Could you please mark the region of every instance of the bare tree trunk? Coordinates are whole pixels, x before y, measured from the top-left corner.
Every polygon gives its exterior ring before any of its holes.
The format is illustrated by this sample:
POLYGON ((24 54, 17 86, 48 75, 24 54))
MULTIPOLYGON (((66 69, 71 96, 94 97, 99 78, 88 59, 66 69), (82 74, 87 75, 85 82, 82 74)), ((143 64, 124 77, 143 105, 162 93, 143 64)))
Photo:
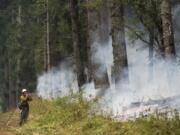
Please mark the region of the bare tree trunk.
POLYGON ((46 41, 44 44, 44 53, 43 51, 44 55, 44 71, 47 71, 47 50, 46 41))
MULTIPOLYGON (((174 36, 172 20, 171 7, 171 0, 161 0, 161 4, 160 6, 161 12, 162 28, 162 34, 163 38, 162 38, 164 53, 164 57, 166 61, 167 64, 169 64, 169 62, 173 62, 174 63, 176 60, 176 56, 175 58, 176 53, 175 51, 174 36)), ((168 65, 168 66, 165 67, 167 71, 168 84, 169 89, 172 89, 173 87, 172 76, 175 76, 175 73, 173 67, 168 65)), ((170 63, 171 64, 172 66, 172 63, 170 63)))
MULTIPOLYGON (((108 4, 107 0, 105 0, 99 8, 98 6, 98 9, 93 8, 89 8, 88 11, 88 42, 89 58, 91 62, 92 73, 92 77, 95 84, 95 88, 98 89, 100 89, 99 94, 99 96, 102 96, 105 92, 106 89, 109 88, 109 83, 107 71, 107 67, 101 62, 105 62, 105 60, 100 62, 100 61, 97 60, 95 56, 97 52, 98 52, 100 48, 104 48, 109 43, 110 37, 110 16, 109 11, 108 4)), ((91 0, 87 0, 88 3, 93 1, 91 0)))
MULTIPOLYGON (((85 6, 81 8, 81 11, 82 15, 80 16, 81 24, 81 34, 82 32, 81 37, 82 40, 81 45, 81 51, 82 55, 81 56, 83 59, 82 58, 84 70, 85 76, 86 79, 84 80, 88 83, 92 81, 92 70, 89 52, 90 52, 90 47, 88 43, 88 37, 89 37, 88 33, 89 35, 88 30, 88 10, 86 6, 85 6)), ((80 0, 80 4, 83 5, 87 4, 86 3, 86 1, 84 0, 80 0)))
POLYGON ((19 3, 18 8, 18 16, 17 21, 19 25, 20 25, 22 21, 21 17, 22 11, 22 7, 19 3))
POLYGON ((171 6, 171 1, 169 0, 162 0, 161 5, 161 18, 162 22, 163 38, 163 43, 164 51, 164 55, 166 58, 170 58, 170 59, 174 57, 175 57, 175 50, 174 39, 173 26, 172 21, 171 6))
POLYGON ((17 106, 19 100, 19 96, 21 89, 20 90, 21 86, 20 74, 21 72, 21 62, 22 54, 19 54, 17 57, 17 67, 16 65, 17 70, 16 73, 17 71, 16 76, 16 83, 15 81, 16 87, 15 91, 16 99, 15 101, 17 102, 15 102, 17 106))
POLYGON ((119 0, 115 0, 113 1, 112 12, 112 38, 113 44, 112 42, 113 48, 113 53, 114 61, 113 72, 112 74, 116 85, 121 79, 124 81, 128 82, 128 63, 126 47, 125 36, 124 18, 124 8, 122 2, 118 1, 119 0))
MULTIPOLYGON (((9 100, 8 109, 11 109, 12 107, 12 102, 13 104, 12 97, 13 97, 12 94, 12 84, 11 71, 11 67, 10 69, 11 65, 10 58, 8 61, 8 96, 9 100)), ((9 56, 8 55, 8 57, 9 57, 9 56)))
MULTIPOLYGON (((19 97, 20 83, 21 85, 20 79, 21 65, 21 57, 22 57, 20 53, 18 56, 17 54, 17 67, 16 82, 16 90, 15 88, 16 101, 15 102, 17 106, 19 98, 19 97)), ((20 29, 22 22, 22 7, 20 3, 18 6, 18 21, 17 21, 20 29)))
POLYGON ((70 0, 70 8, 71 12, 72 28, 73 40, 74 56, 74 60, 76 65, 76 69, 78 84, 79 88, 81 88, 81 86, 85 83, 85 79, 84 70, 83 64, 81 60, 81 49, 80 51, 81 42, 80 29, 81 29, 79 17, 79 11, 78 0, 70 0))
MULTIPOLYGON (((90 40, 89 35, 89 25, 86 27, 88 27, 87 34, 88 32, 87 39, 87 70, 88 68, 87 74, 87 78, 88 82, 92 82, 94 77, 93 78, 94 74, 93 76, 93 70, 91 58, 92 54, 91 53, 91 46, 90 42, 89 38, 90 40)), ((88 18, 87 19, 87 25, 88 23, 88 18)), ((88 16, 88 14, 86 15, 88 16)))
POLYGON ((8 85, 9 90, 8 93, 9 97, 8 95, 9 99, 9 109, 13 109, 16 105, 15 103, 16 99, 15 87, 12 75, 12 66, 11 68, 12 64, 10 59, 9 58, 9 62, 8 66, 9 64, 8 71, 8 83, 9 87, 8 85))
POLYGON ((46 0, 45 2, 45 6, 44 7, 46 11, 46 16, 45 31, 45 36, 44 51, 44 69, 45 71, 49 71, 51 67, 51 63, 50 58, 51 60, 50 56, 51 58, 50 53, 50 41, 49 37, 50 39, 49 32, 49 0, 46 0))
POLYGON ((49 31, 49 0, 46 0, 46 28, 47 26, 46 31, 46 49, 47 53, 46 51, 47 55, 46 53, 47 59, 47 71, 49 71, 51 67, 50 58, 50 46, 49 31))
MULTIPOLYGON (((13 109, 16 105, 16 90, 13 78, 14 77, 13 74, 13 70, 14 68, 12 63, 13 59, 10 54, 9 50, 6 51, 8 51, 7 54, 7 63, 8 61, 7 68, 8 72, 7 70, 7 77, 6 75, 7 79, 7 86, 8 84, 7 89, 8 87, 7 92, 8 90, 7 94, 7 97, 9 101, 8 102, 8 109, 13 109)), ((12 11, 11 22, 12 24, 16 24, 17 19, 16 21, 17 15, 16 17, 15 11, 13 8, 12 11)))
POLYGON ((9 88, 9 61, 8 52, 6 52, 6 62, 4 67, 5 73, 4 77, 5 83, 4 99, 5 103, 5 108, 4 106, 5 110, 6 112, 9 108, 9 106, 10 102, 9 104, 10 99, 8 98, 10 98, 9 93, 10 89, 9 88))

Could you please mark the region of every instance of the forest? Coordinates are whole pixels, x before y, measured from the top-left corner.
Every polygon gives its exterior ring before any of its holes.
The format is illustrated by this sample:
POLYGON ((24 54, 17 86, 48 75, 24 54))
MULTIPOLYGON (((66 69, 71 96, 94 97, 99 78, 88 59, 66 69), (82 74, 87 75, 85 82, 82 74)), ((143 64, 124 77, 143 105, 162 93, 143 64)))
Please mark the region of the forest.
POLYGON ((5 135, 77 135, 179 135, 180 115, 180 4, 180 0, 0 0, 0 134, 5 135), (18 104, 27 103, 24 109, 18 104))
MULTIPOLYGON (((77 84, 76 91, 80 92, 84 91, 84 87, 93 82, 94 89, 96 89, 96 96, 99 97, 113 96, 106 93, 114 88, 115 94, 122 95, 118 98, 126 97, 135 92, 138 96, 145 95, 150 98, 154 97, 152 93, 156 93, 155 97, 164 95, 164 97, 178 95, 179 84, 178 83, 179 72, 180 18, 180 2, 177 0, 65 0, 0 0, 0 101, 1 111, 7 111, 15 107, 18 102, 21 89, 26 88, 32 93, 36 93, 39 85, 39 77, 50 72, 63 63, 66 63, 65 69, 71 68, 77 84), (122 91, 132 91, 130 94, 122 91), (151 88, 155 91, 150 90, 151 88)), ((55 78, 50 81, 58 83, 55 78)), ((69 77, 69 74, 65 74, 65 78, 69 77)), ((51 94, 45 92, 45 93, 47 97, 51 94)), ((50 90, 49 87, 43 91, 50 90)), ((43 95, 40 90, 40 95, 43 95)))

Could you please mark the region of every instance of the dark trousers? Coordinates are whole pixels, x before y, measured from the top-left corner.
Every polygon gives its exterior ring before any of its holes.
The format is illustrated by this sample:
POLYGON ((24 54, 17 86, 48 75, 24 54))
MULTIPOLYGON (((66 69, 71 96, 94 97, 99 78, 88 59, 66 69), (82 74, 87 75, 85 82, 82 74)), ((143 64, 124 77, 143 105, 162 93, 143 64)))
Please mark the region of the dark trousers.
POLYGON ((29 113, 29 105, 25 106, 23 106, 21 111, 20 122, 19 124, 21 125, 27 121, 29 113))

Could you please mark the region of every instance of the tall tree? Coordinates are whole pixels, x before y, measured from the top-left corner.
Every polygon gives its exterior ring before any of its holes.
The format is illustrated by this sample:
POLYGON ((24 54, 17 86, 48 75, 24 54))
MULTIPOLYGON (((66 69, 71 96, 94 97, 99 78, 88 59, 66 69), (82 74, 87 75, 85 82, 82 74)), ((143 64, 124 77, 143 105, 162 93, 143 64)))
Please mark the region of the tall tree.
POLYGON ((126 47, 125 37, 125 33, 124 16, 124 8, 122 0, 114 0, 113 3, 112 10, 111 8, 112 16, 112 37, 113 53, 114 61, 113 72, 112 74, 116 85, 121 79, 128 81, 128 63, 126 47))
POLYGON ((84 68, 83 65, 81 58, 81 40, 82 42, 81 37, 81 30, 80 32, 81 27, 79 17, 79 5, 78 0, 70 0, 70 8, 72 24, 72 28, 73 40, 74 56, 74 60, 76 65, 76 69, 78 84, 79 88, 81 88, 81 87, 85 82, 84 68))
MULTIPOLYGON (((8 65, 7 63, 8 67, 8 90, 7 88, 8 92, 9 102, 8 109, 11 109, 16 106, 16 94, 17 96, 16 92, 18 91, 16 91, 15 80, 15 75, 14 73, 16 72, 16 68, 14 68, 15 62, 16 62, 16 58, 11 56, 14 54, 12 53, 17 49, 15 49, 18 45, 19 44, 17 38, 18 40, 19 34, 19 29, 17 27, 17 15, 16 17, 17 10, 14 8, 12 8, 11 11, 11 22, 10 27, 14 27, 14 30, 17 30, 17 35, 10 34, 9 36, 8 43, 8 65)), ((16 6, 17 8, 17 5, 16 6)))
POLYGON ((44 64, 45 68, 46 69, 44 70, 49 71, 51 67, 50 58, 51 60, 50 54, 51 56, 50 49, 50 37, 49 33, 50 35, 49 28, 49 0, 46 0, 46 42, 44 43, 46 43, 44 48, 45 48, 44 62, 45 66, 44 64))
POLYGON ((89 55, 89 59, 91 64, 92 72, 92 77, 95 84, 95 88, 100 89, 99 93, 99 97, 100 96, 104 94, 106 89, 109 87, 109 83, 107 71, 107 68, 104 62, 107 60, 101 60, 103 59, 97 60, 100 59, 95 56, 99 54, 95 54, 98 53, 99 49, 105 48, 109 42, 110 38, 110 14, 107 0, 98 2, 95 0, 87 0, 88 10, 88 41, 89 55))
POLYGON ((162 28, 160 16, 160 9, 159 4, 160 6, 160 1, 154 0, 147 0, 149 1, 141 0, 131 0, 128 2, 128 6, 132 7, 134 15, 133 19, 133 23, 129 26, 126 25, 132 33, 134 39, 132 40, 140 40, 145 43, 144 44, 148 46, 149 52, 149 80, 150 82, 153 78, 153 71, 154 55, 155 57, 154 52, 158 52, 158 56, 162 57, 164 53, 163 54, 162 35, 162 28), (131 25, 134 25, 135 27, 136 28, 131 28, 131 25))
POLYGON ((174 37, 173 26, 172 21, 171 6, 171 1, 169 0, 162 0, 161 3, 160 8, 161 6, 161 16, 162 22, 163 38, 163 44, 164 52, 164 56, 168 58, 173 58, 175 56, 175 52, 174 37))

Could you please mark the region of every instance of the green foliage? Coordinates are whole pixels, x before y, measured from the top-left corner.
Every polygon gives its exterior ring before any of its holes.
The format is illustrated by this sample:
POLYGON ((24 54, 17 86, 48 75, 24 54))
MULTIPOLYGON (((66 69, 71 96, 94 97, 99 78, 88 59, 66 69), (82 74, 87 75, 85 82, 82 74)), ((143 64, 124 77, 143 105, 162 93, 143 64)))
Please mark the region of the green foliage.
POLYGON ((103 4, 103 0, 93 0, 89 1, 86 5, 86 7, 89 9, 95 9, 93 10, 97 9, 96 10, 100 8, 103 4))
POLYGON ((178 114, 170 120, 167 116, 158 114, 160 115, 158 117, 154 115, 145 118, 140 118, 134 121, 120 122, 115 121, 110 118, 101 116, 99 115, 95 115, 91 110, 95 103, 86 101, 80 98, 79 99, 79 95, 75 95, 67 97, 61 98, 52 101, 44 100, 38 98, 33 100, 32 104, 30 106, 31 109, 30 116, 28 123, 23 126, 24 127, 11 129, 12 133, 19 135, 25 135, 23 134, 30 135, 36 134, 45 135, 50 135, 48 134, 59 135, 61 134, 66 135, 153 135, 151 134, 158 135, 179 135, 180 133, 179 127, 180 121, 178 114))
POLYGON ((127 22, 131 22, 129 27, 126 28, 128 28, 130 32, 129 33, 131 39, 132 37, 132 41, 139 40, 143 41, 144 42, 149 45, 150 45, 149 40, 151 39, 147 39, 142 35, 146 35, 143 33, 151 34, 151 36, 153 32, 154 36, 154 40, 156 44, 157 48, 161 46, 161 38, 159 38, 162 32, 161 20, 160 13, 160 2, 162 1, 154 0, 125 0, 124 3, 130 7, 133 13, 133 19, 127 21, 127 22), (138 27, 138 30, 133 28, 130 28, 131 25, 136 26, 137 29, 138 27))
MULTIPOLYGON (((26 88, 33 92, 36 88, 36 77, 40 74, 44 72, 44 61, 46 38, 46 4, 44 0, 13 0, 6 2, 2 9, 0 6, 1 15, 0 16, 0 73, 0 79, 1 83, 0 86, 0 90, 2 94, 0 96, 4 99, 6 94, 8 98, 9 91, 16 91, 16 96, 22 88, 26 88)), ((65 57, 71 56, 73 49, 72 44, 71 25, 71 21, 68 6, 68 1, 49 0, 49 12, 50 34, 51 66, 57 66, 61 60, 65 57)))

